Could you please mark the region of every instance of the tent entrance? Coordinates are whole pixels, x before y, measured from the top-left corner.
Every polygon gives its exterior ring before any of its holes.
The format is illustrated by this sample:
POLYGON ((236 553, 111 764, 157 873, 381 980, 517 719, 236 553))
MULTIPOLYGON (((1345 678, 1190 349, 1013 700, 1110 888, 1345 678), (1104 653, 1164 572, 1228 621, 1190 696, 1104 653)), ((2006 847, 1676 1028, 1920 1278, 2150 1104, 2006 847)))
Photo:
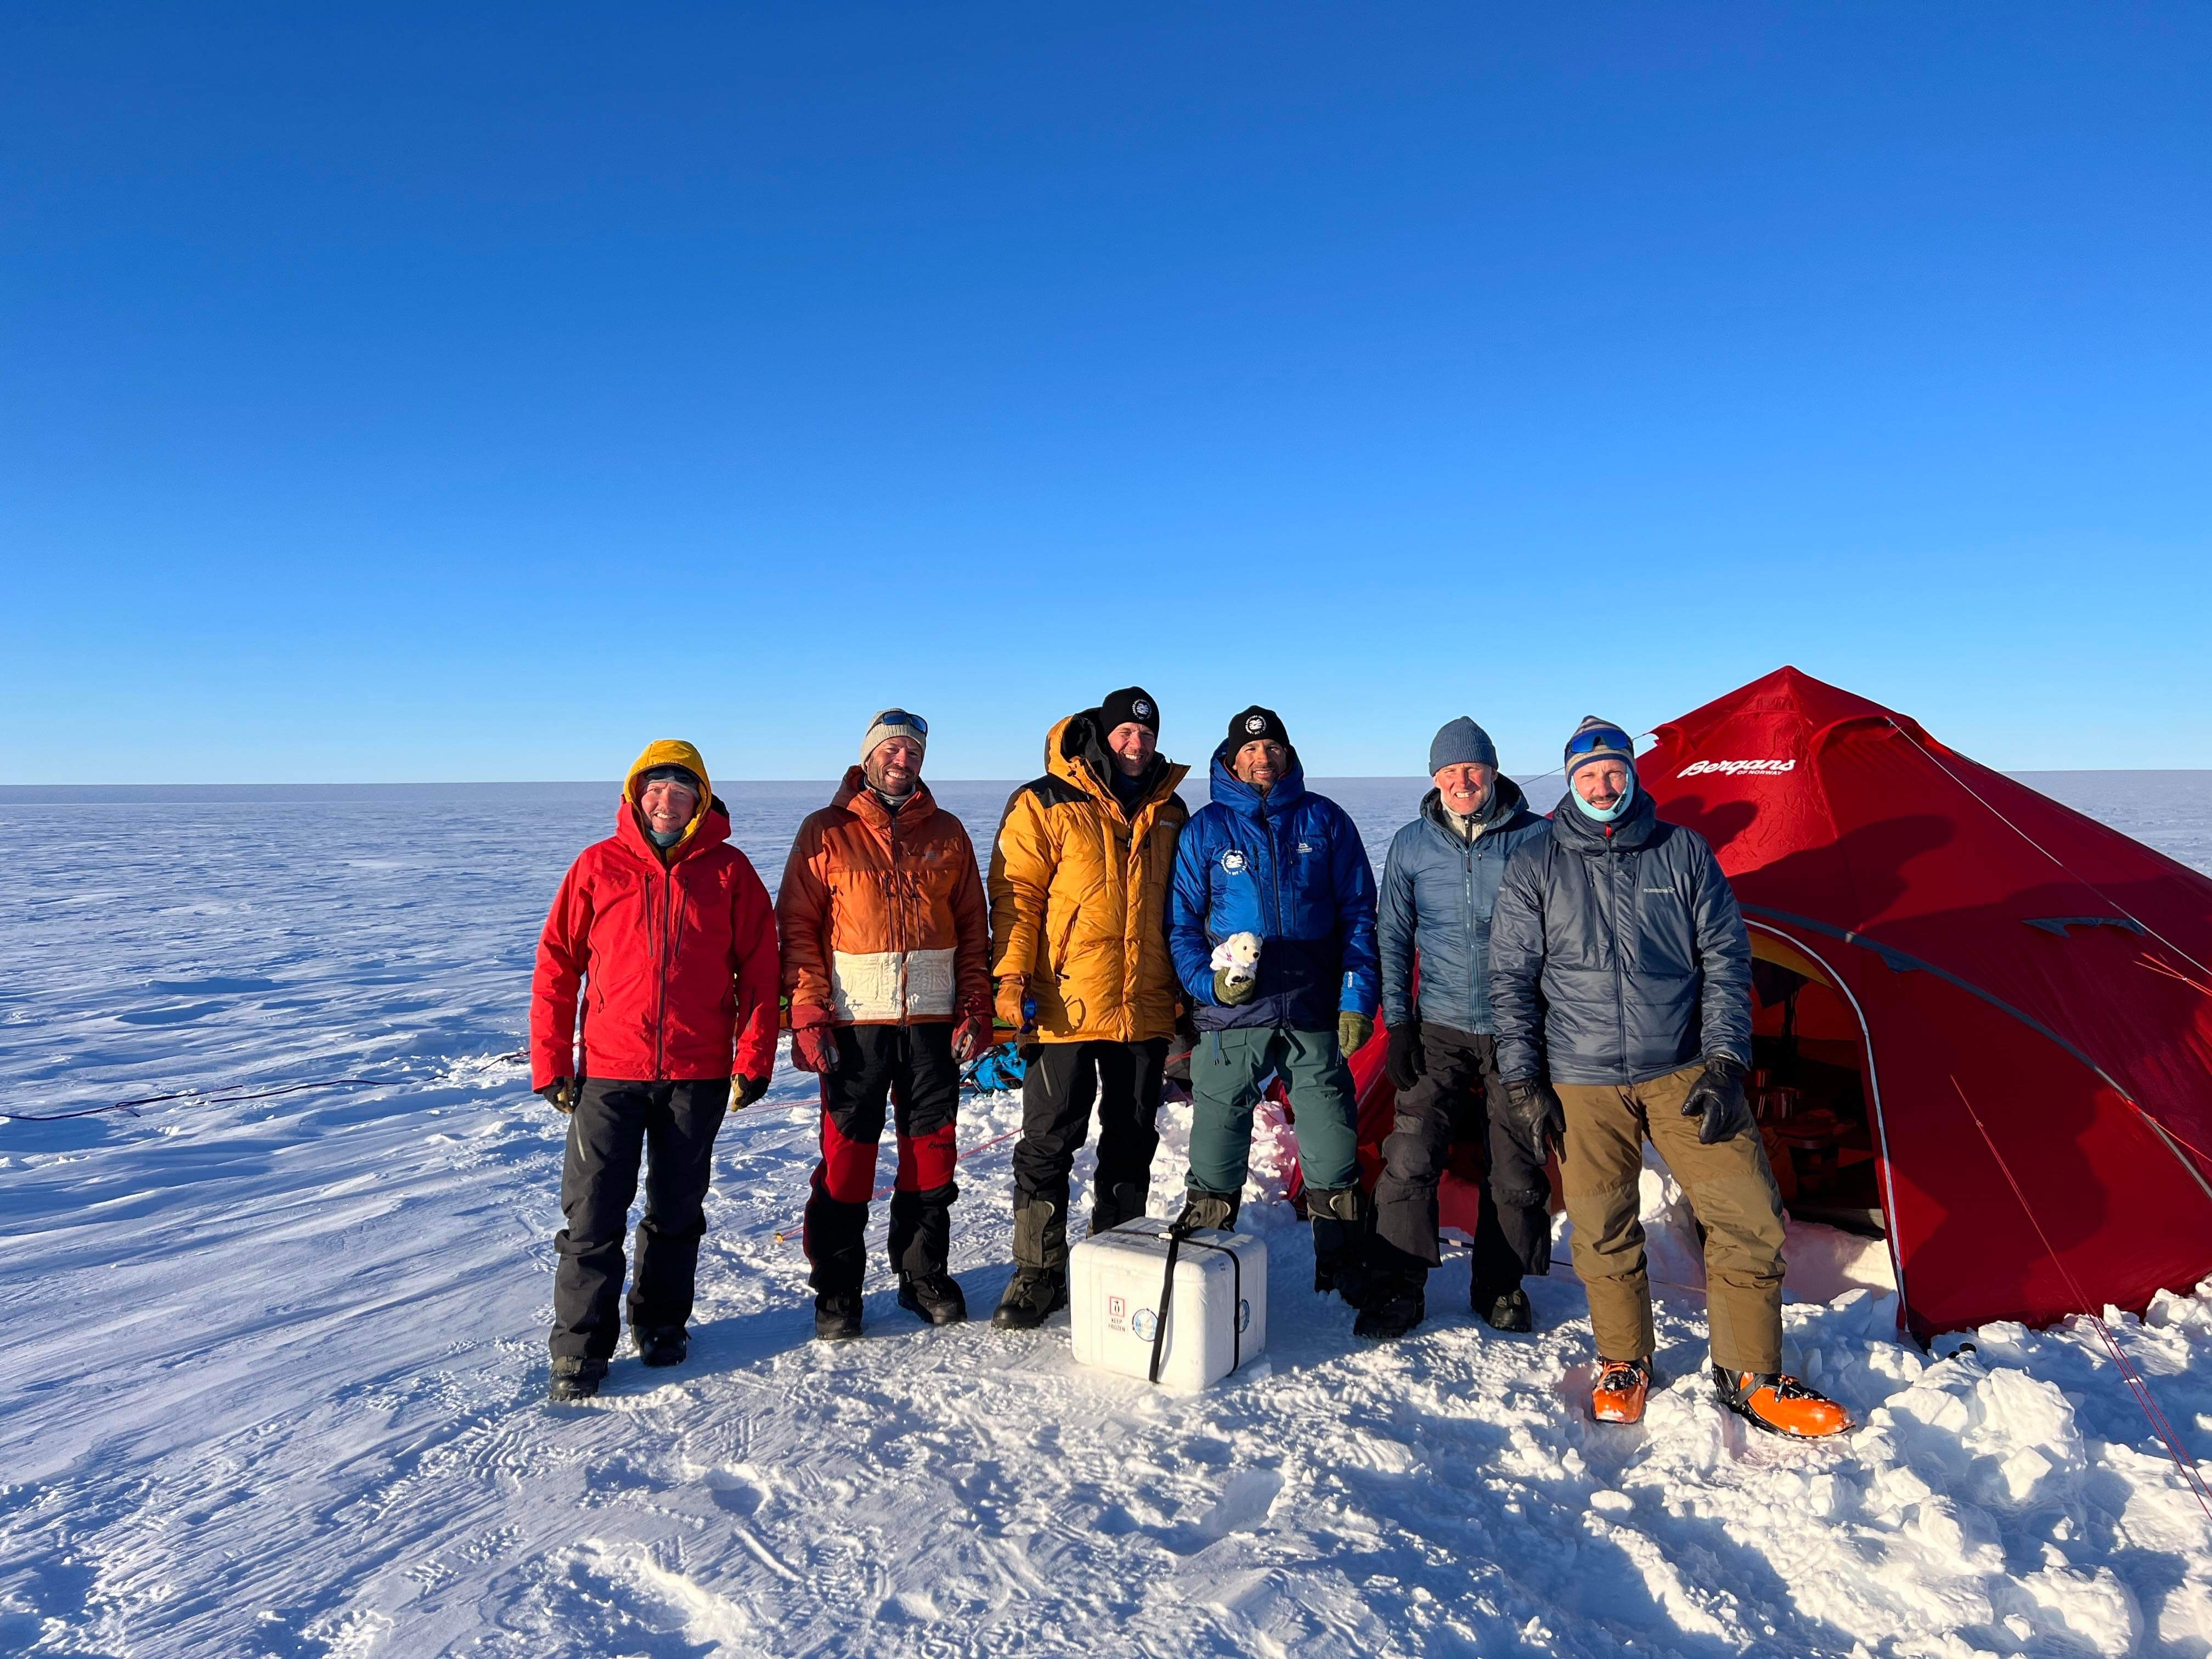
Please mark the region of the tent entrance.
POLYGON ((1753 928, 1753 1068, 1747 1087, 1785 1206, 1792 1217, 1882 1238, 1888 1232, 1881 1193, 1878 1132, 1869 1110, 1864 1035, 1853 1004, 1816 962, 1777 935, 1753 928))

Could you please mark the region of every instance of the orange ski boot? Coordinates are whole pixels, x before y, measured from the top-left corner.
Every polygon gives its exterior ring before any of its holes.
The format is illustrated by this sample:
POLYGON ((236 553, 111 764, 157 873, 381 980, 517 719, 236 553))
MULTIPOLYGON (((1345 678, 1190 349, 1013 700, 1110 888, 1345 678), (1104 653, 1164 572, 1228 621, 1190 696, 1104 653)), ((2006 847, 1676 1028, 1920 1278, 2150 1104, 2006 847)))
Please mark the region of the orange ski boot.
POLYGON ((1713 1370, 1717 1399, 1723 1406, 1760 1430, 1791 1437, 1820 1438, 1841 1432, 1852 1426, 1844 1408, 1787 1374, 1727 1371, 1717 1366, 1713 1370))
POLYGON ((1651 1364, 1648 1358, 1632 1360, 1601 1360, 1601 1372, 1593 1391, 1591 1413, 1600 1422, 1630 1425, 1640 1422, 1644 1413, 1646 1395, 1652 1380, 1651 1364))

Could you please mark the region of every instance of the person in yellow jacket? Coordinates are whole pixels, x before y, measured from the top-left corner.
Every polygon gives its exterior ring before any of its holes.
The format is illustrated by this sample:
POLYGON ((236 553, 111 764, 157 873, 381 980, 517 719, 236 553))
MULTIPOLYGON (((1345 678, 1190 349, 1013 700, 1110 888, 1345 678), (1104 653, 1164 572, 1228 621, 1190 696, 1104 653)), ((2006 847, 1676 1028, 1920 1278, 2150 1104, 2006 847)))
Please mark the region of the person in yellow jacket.
POLYGON ((1181 997, 1166 937, 1165 911, 1178 836, 1189 811, 1176 790, 1189 769, 1157 754, 1158 706, 1142 688, 1127 687, 1054 726, 1046 743, 1046 773, 1011 797, 993 852, 988 882, 997 1018, 1020 1031, 1025 1065, 1023 1135, 1014 1153, 1014 1273, 993 1322, 1000 1328, 1032 1328, 1066 1302, 1069 1173, 1097 1103, 1101 1124, 1091 1224, 1093 1234, 1146 1212, 1165 1059, 1181 997))

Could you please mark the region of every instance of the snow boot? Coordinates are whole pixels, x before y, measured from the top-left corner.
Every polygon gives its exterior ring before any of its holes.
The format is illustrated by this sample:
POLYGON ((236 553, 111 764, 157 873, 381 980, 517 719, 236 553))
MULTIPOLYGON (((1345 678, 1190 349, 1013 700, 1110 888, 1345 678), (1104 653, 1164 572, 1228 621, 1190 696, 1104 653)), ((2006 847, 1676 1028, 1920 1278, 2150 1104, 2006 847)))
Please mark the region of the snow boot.
POLYGON ((859 1291, 824 1291, 817 1294, 815 1302, 815 1339, 827 1341, 855 1339, 862 1334, 862 1297, 859 1291))
POLYGON ((574 1403, 595 1397, 610 1369, 606 1360, 561 1355, 551 1359, 548 1400, 553 1403, 574 1403))
POLYGON ((1364 1190, 1355 1186, 1339 1189, 1307 1188, 1306 1206, 1312 1224, 1315 1251, 1315 1290, 1317 1294, 1338 1293, 1349 1307, 1360 1308, 1368 1275, 1367 1255, 1368 1213, 1364 1190))
POLYGON ((1007 1329, 1030 1329, 1037 1327, 1054 1312, 1067 1304, 1067 1287, 1065 1273, 1041 1267, 1023 1267, 1017 1270, 992 1318, 994 1327, 1007 1329))
POLYGON ((897 1298, 899 1305, 916 1314, 927 1325, 940 1326, 965 1321, 969 1317, 963 1293, 957 1280, 942 1270, 922 1275, 901 1274, 897 1298))
POLYGON ((1418 1274, 1395 1274, 1373 1278, 1369 1281, 1368 1294, 1353 1327, 1354 1336, 1390 1341, 1408 1335, 1425 1317, 1425 1273, 1418 1274))
POLYGON ((1241 1207, 1242 1192, 1232 1194, 1218 1194, 1190 1188, 1183 1210, 1171 1225, 1174 1231, 1185 1233, 1204 1228, 1233 1232, 1241 1207))
POLYGON ((1647 1358, 1625 1361, 1601 1360, 1601 1372, 1593 1391, 1591 1411, 1595 1421, 1624 1425, 1638 1424, 1644 1417, 1647 1394, 1653 1381, 1652 1365, 1647 1358))
POLYGON ((1149 1198, 1149 1182, 1140 1181, 1118 1182, 1109 1189, 1095 1188, 1089 1232, 1093 1237, 1146 1214, 1149 1198))
POLYGON ((1534 1330, 1533 1309, 1524 1291, 1517 1285, 1499 1294, 1480 1289, 1474 1290, 1471 1297, 1472 1310, 1493 1329, 1509 1334, 1528 1334, 1534 1330))
POLYGON ((648 1367, 667 1367, 680 1364, 688 1358, 689 1330, 679 1326, 640 1329, 634 1328, 632 1334, 642 1364, 648 1367))
POLYGON ((1717 1397, 1723 1406, 1762 1431, 1792 1437, 1822 1437, 1841 1432, 1852 1426, 1843 1407, 1787 1374, 1726 1371, 1716 1365, 1713 1373, 1717 1397))

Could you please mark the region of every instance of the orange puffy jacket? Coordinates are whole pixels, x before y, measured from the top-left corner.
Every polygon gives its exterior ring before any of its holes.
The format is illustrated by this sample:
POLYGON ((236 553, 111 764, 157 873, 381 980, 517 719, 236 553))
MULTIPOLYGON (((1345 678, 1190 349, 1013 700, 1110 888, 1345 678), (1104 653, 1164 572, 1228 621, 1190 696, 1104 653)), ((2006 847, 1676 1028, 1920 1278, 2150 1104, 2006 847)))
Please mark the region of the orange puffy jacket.
POLYGON ((781 981, 794 1027, 822 1023, 884 1024, 948 1021, 979 1013, 988 1023, 991 1004, 987 907, 972 843, 957 817, 939 808, 923 784, 894 816, 866 786, 860 768, 850 769, 830 806, 810 815, 799 830, 775 905, 782 937, 781 981))
POLYGON ((1189 814, 1176 789, 1189 769, 1162 760, 1144 796, 1127 814, 1103 778, 1112 763, 1088 710, 1055 724, 1046 743, 1047 773, 1012 796, 994 847, 989 878, 994 974, 1023 975, 1035 1000, 1037 1036, 1042 1042, 1140 1042, 1172 1036, 1181 994, 1166 936, 1165 910, 1179 834, 1189 814))
POLYGON ((533 1089, 563 1077, 591 1076, 632 1081, 770 1076, 775 1053, 778 955, 774 916, 764 886, 744 854, 727 842, 730 823, 695 748, 665 740, 649 746, 633 765, 619 809, 616 835, 586 848, 573 864, 554 902, 539 941, 532 989, 530 1052, 533 1089), (645 836, 635 809, 637 776, 665 763, 685 765, 702 779, 705 795, 683 839, 664 855, 645 836), (576 1054, 579 994, 585 1000, 582 1066, 576 1054))

